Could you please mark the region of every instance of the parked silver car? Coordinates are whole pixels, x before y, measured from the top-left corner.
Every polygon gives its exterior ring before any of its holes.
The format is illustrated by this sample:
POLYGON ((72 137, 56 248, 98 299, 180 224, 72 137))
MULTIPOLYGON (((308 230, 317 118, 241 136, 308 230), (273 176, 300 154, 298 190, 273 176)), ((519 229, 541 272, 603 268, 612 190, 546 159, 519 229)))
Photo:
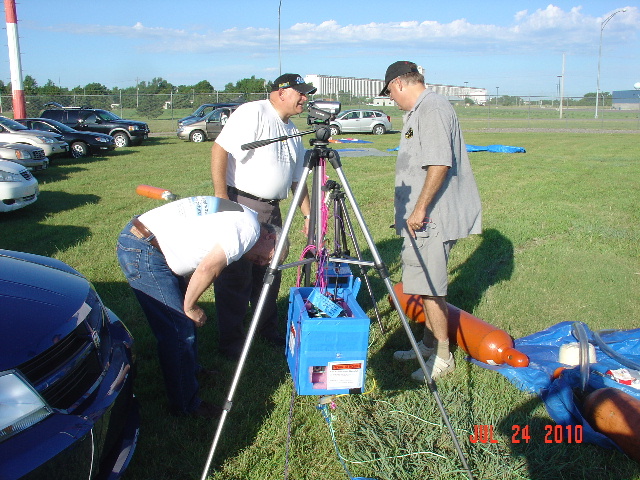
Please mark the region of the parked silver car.
POLYGON ((49 132, 45 132, 37 130, 31 130, 19 123, 6 117, 0 116, 0 141, 11 143, 22 143, 32 145, 41 148, 45 151, 45 155, 51 159, 52 156, 68 154, 69 150, 69 145, 62 139, 61 135, 49 132))
POLYGON ((391 120, 389 116, 380 111, 374 110, 366 110, 347 110, 337 115, 335 119, 330 122, 331 135, 333 136, 345 133, 371 133, 379 135, 389 132, 392 128, 391 120))
POLYGON ((16 163, 10 161, 0 160, 0 212, 8 212, 22 208, 33 203, 38 199, 39 191, 38 181, 33 176, 25 167, 16 163))
POLYGON ((222 130, 228 118, 239 105, 234 106, 218 108, 205 115, 204 118, 188 120, 177 128, 177 135, 180 139, 187 140, 194 142, 202 142, 208 140, 214 140, 222 130))
POLYGON ((46 156, 44 150, 41 148, 26 144, 0 142, 0 159, 14 162, 23 166, 31 171, 37 171, 46 169, 49 165, 49 160, 46 156))

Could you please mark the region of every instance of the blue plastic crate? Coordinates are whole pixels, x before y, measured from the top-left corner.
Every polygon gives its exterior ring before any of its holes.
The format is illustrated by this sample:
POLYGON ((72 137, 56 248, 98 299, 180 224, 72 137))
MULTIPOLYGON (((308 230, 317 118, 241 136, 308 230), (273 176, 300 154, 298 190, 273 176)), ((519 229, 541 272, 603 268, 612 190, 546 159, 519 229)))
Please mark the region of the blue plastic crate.
POLYGON ((305 304, 308 298, 322 294, 316 287, 303 287, 291 288, 289 300, 288 329, 286 354, 289 367, 297 393, 301 395, 316 395, 354 393, 361 393, 365 380, 370 320, 358 304, 350 289, 337 289, 338 295, 344 301, 337 304, 342 308, 332 309, 334 315, 339 309, 341 316, 327 317, 310 315, 305 304))

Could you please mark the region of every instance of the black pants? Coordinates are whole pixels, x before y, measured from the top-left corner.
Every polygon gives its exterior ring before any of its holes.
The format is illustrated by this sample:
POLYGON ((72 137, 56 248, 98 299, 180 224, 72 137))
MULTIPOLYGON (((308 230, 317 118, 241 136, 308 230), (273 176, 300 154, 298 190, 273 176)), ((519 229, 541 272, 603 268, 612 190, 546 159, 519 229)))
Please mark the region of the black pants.
MULTIPOLYGON (((240 354, 245 340, 244 320, 249 306, 256 307, 264 284, 264 276, 268 267, 255 265, 243 258, 226 267, 214 283, 214 288, 219 334, 219 351, 224 355, 235 357, 240 354)), ((277 301, 281 279, 281 273, 277 272, 264 305, 259 321, 258 333, 268 339, 283 335, 278 329, 278 322, 277 301)), ((282 227, 282 219, 279 206, 251 199, 241 196, 229 194, 230 199, 247 206, 257 212, 259 221, 273 224, 282 227)))

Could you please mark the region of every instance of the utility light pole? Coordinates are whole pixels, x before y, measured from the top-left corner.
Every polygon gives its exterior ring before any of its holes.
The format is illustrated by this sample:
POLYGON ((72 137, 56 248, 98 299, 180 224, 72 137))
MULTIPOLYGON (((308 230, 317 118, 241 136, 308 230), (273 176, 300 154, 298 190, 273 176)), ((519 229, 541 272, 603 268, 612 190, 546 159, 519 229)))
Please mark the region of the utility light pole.
POLYGON ((617 14, 621 12, 626 12, 626 8, 624 8, 616 11, 609 15, 606 19, 602 21, 601 25, 600 34, 599 50, 598 59, 597 85, 596 98, 595 118, 598 119, 598 110, 600 91, 600 68, 601 62, 602 40, 603 32, 604 28, 609 21, 617 14))
POLYGON ((281 48, 281 19, 280 21, 281 15, 281 8, 282 0, 279 1, 278 14, 278 46, 279 68, 279 75, 282 75, 281 48))
POLYGON ((559 112, 559 118, 562 119, 563 117, 563 110, 564 90, 565 68, 565 55, 563 52, 562 71, 562 75, 558 76, 559 80, 560 99, 559 112))
MULTIPOLYGON (((638 123, 640 127, 640 93, 635 94, 638 98, 638 123)), ((636 82, 634 85, 634 89, 638 91, 640 91, 640 82, 636 82)))

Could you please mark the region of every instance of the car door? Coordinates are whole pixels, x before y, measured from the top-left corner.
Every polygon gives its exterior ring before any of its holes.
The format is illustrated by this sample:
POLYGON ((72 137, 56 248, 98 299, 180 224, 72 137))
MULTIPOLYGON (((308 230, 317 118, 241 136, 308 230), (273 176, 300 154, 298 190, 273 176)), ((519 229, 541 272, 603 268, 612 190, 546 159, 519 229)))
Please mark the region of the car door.
POLYGON ((376 116, 375 112, 371 111, 362 111, 362 120, 360 125, 361 131, 368 132, 372 131, 373 125, 376 121, 376 116))
POLYGON ((213 111, 207 118, 206 124, 207 138, 211 140, 217 138, 230 114, 230 110, 227 108, 220 108, 213 111))
POLYGON ((359 131, 361 121, 360 114, 362 112, 356 111, 351 112, 347 112, 341 120, 341 131, 346 132, 355 132, 359 131))

